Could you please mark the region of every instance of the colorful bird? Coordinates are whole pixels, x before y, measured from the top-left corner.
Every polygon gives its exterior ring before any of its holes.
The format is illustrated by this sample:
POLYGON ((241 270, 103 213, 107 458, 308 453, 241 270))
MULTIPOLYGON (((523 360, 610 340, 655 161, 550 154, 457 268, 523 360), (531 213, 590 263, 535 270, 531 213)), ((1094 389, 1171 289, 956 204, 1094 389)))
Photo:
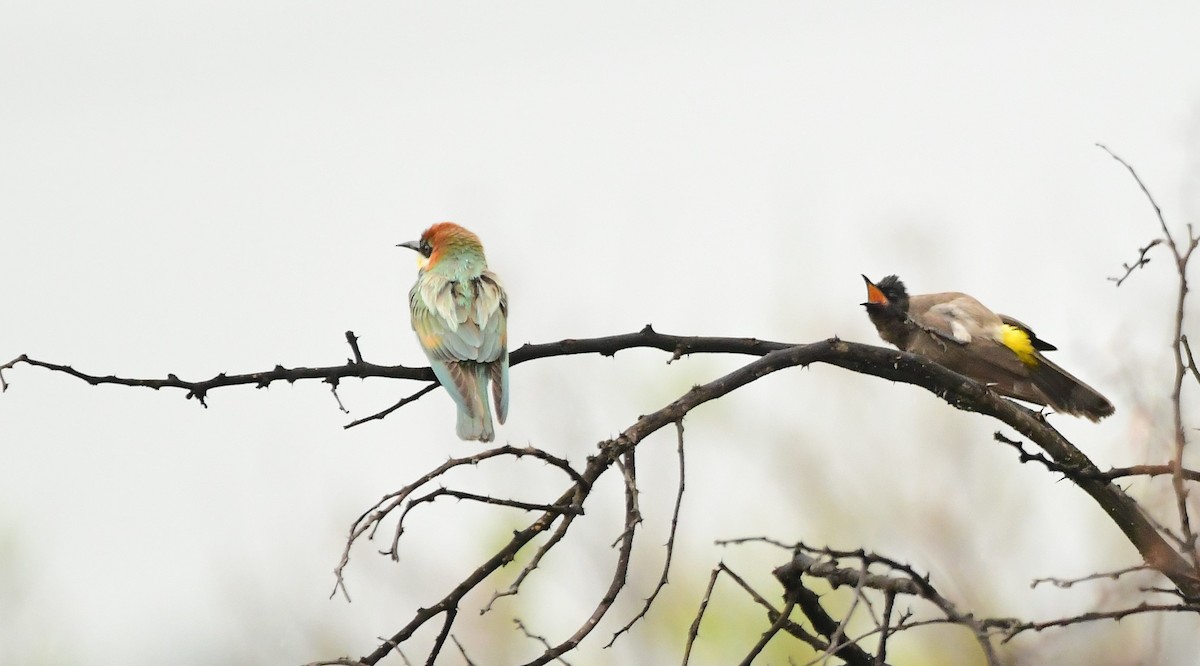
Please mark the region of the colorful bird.
POLYGON ((507 296, 497 276, 488 270, 482 244, 475 234, 453 223, 443 222, 428 227, 419 240, 398 244, 418 252, 418 279, 408 295, 412 326, 436 376, 457 405, 457 435, 464 440, 493 441, 494 431, 487 394, 489 381, 499 424, 505 423, 508 409, 509 357, 507 347, 507 296))
POLYGON ((864 305, 871 320, 884 340, 905 351, 923 356, 949 369, 985 384, 1000 394, 1039 405, 1048 405, 1057 411, 1098 421, 1114 412, 1114 407, 1105 397, 1044 357, 1041 352, 1056 350, 1054 346, 1038 338, 1028 326, 1013 318, 995 313, 971 296, 957 292, 950 292, 909 296, 904 285, 896 275, 889 275, 876 285, 864 276, 869 298, 864 305))

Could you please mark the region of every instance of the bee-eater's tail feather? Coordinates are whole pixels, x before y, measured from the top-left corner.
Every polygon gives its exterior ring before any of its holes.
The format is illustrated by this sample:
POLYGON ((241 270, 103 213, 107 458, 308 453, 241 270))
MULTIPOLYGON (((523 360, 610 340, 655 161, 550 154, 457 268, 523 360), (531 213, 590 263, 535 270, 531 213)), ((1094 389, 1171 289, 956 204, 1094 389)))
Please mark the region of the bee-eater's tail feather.
POLYGON ((508 406, 509 365, 507 351, 502 359, 489 364, 489 374, 492 385, 492 395, 495 406, 498 423, 504 424, 507 416, 508 406))
POLYGON ((1095 422, 1114 413, 1115 408, 1105 397, 1052 362, 1038 354, 1038 364, 1031 374, 1034 383, 1048 399, 1049 406, 1060 412, 1087 418, 1095 422))
POLYGON ((490 415, 486 409, 480 411, 475 415, 470 414, 466 409, 459 408, 458 412, 456 432, 460 439, 471 441, 491 442, 494 438, 494 429, 490 415))
POLYGON ((459 405, 456 432, 461 439, 489 442, 494 440, 494 429, 487 397, 487 386, 490 371, 488 365, 472 364, 470 371, 472 376, 468 378, 468 386, 464 394, 465 401, 459 405))

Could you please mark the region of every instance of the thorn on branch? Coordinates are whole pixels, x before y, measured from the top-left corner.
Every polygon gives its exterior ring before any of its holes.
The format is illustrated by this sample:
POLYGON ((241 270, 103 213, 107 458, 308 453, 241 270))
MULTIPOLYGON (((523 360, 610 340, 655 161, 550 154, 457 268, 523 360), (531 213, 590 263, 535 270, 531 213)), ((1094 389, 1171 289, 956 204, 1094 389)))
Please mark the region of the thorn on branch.
POLYGON ((345 337, 352 351, 354 360, 353 363, 358 366, 362 366, 364 364, 363 359, 358 342, 359 338, 350 329, 345 332, 345 337))

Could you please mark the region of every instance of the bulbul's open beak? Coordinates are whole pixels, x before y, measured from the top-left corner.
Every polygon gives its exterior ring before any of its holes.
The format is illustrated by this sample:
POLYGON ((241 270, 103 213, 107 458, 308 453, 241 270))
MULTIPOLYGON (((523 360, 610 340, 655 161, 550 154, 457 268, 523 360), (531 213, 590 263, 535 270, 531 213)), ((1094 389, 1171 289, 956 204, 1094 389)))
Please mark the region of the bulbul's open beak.
POLYGON ((397 243, 396 247, 402 247, 410 249, 416 251, 420 252, 420 241, 410 241, 398 244, 397 243))
POLYGON ((887 305, 889 301, 882 291, 864 275, 862 275, 867 287, 868 298, 867 302, 860 304, 865 306, 870 305, 887 305))

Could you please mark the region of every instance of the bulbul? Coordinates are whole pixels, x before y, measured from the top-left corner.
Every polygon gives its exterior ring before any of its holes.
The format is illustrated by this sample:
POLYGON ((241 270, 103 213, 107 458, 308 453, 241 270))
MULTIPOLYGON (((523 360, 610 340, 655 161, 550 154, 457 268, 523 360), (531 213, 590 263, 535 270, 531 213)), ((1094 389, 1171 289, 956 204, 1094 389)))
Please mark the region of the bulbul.
POLYGON ((499 424, 504 424, 508 409, 509 381, 509 357, 507 347, 507 299, 505 291, 496 275, 488 270, 482 244, 475 234, 453 223, 444 222, 428 227, 418 240, 398 244, 418 252, 418 277, 408 296, 412 326, 436 376, 457 405, 457 436, 464 440, 493 441, 494 430, 488 398, 489 382, 499 424))
POLYGON ((1031 403, 1052 407, 1056 411, 1098 421, 1114 412, 1114 407, 1105 397, 1046 358, 1042 353, 1057 348, 1038 338, 1030 328, 1016 319, 995 313, 971 296, 956 291, 909 296, 904 285, 896 275, 890 275, 875 284, 863 275, 869 296, 865 305, 869 317, 883 339, 901 349, 927 358, 951 370, 987 385, 999 394, 1031 403))

